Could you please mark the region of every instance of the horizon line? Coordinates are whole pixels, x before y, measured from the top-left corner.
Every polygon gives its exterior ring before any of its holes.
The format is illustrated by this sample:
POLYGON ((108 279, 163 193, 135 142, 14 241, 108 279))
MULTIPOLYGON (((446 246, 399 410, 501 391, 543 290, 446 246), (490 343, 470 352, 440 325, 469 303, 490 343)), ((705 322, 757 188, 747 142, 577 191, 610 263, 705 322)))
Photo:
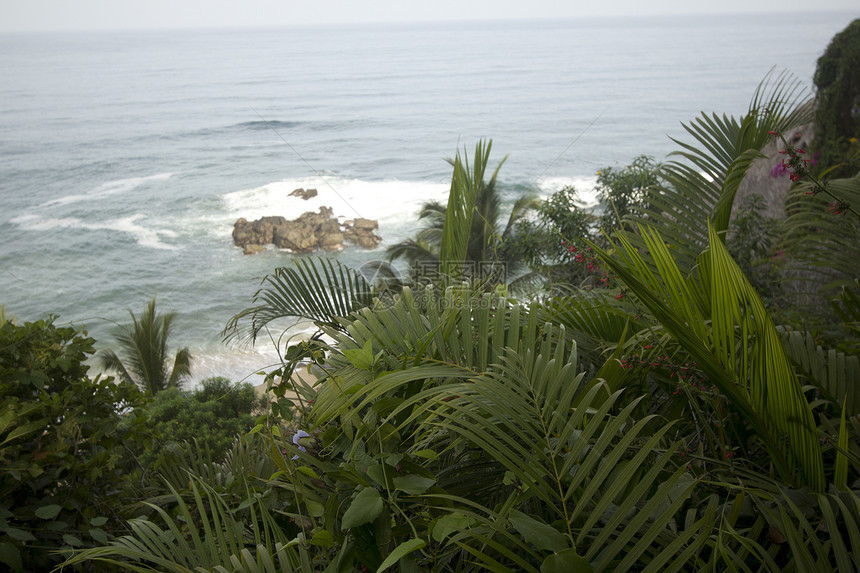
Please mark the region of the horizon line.
MULTIPOLYGON (((62 33, 182 32, 250 31, 257 30, 272 31, 290 29, 335 29, 373 27, 436 25, 446 24, 453 25, 537 23, 544 22, 562 23, 604 21, 640 20, 644 18, 651 19, 747 16, 774 16, 771 12, 753 10, 745 11, 685 12, 606 14, 602 15, 594 14, 575 16, 556 17, 548 16, 519 17, 455 18, 384 20, 333 21, 322 22, 278 23, 269 24, 261 23, 204 24, 200 25, 185 23, 161 25, 78 27, 46 27, 0 28, 0 35, 16 35, 62 33)), ((831 10, 811 10, 804 8, 796 10, 783 10, 779 15, 830 14, 853 14, 850 10, 837 9, 831 10)))

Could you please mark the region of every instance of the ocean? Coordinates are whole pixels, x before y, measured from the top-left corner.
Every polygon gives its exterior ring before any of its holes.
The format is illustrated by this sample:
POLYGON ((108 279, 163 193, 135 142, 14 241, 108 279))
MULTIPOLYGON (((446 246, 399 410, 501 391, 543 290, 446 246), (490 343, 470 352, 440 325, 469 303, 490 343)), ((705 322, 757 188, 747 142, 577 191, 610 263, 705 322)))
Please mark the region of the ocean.
POLYGON ((248 306, 261 278, 294 256, 276 249, 248 257, 231 242, 235 219, 282 215, 289 219, 327 204, 339 216, 378 219, 383 243, 376 251, 349 248, 333 255, 351 266, 382 257, 384 248, 415 233, 417 208, 427 199, 445 200, 451 169, 445 159, 487 137, 493 140, 492 166, 508 155, 498 180, 508 200, 527 190, 547 195, 571 183, 589 200, 597 169, 624 165, 643 153, 662 161, 676 146, 669 137, 686 138, 682 126, 701 112, 744 114, 757 86, 772 68, 789 70, 811 91, 816 59, 857 13, 768 14, 533 21, 507 21, 260 29, 0 35, 0 303, 21 322, 55 314, 57 323, 84 326, 100 348, 111 347, 111 330, 156 296, 159 310, 178 313, 172 345, 191 347, 195 382, 214 374, 257 383, 254 373, 278 360, 272 344, 263 341, 254 349, 224 345, 219 334, 231 316, 248 306), (318 198, 306 202, 287 194, 298 187, 319 189, 318 198))

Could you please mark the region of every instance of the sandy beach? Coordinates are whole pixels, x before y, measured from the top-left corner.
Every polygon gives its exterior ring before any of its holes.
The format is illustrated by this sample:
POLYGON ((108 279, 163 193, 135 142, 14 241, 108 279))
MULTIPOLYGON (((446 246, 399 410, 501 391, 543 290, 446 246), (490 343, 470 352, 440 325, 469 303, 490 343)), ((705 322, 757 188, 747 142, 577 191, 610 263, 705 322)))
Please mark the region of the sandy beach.
MULTIPOLYGON (((292 379, 294 383, 312 385, 317 381, 317 377, 310 371, 310 364, 300 364, 293 373, 292 379)), ((266 383, 255 386, 255 389, 259 396, 271 394, 270 388, 268 388, 266 383)), ((290 398, 297 398, 296 392, 291 391, 287 391, 286 396, 290 398)))

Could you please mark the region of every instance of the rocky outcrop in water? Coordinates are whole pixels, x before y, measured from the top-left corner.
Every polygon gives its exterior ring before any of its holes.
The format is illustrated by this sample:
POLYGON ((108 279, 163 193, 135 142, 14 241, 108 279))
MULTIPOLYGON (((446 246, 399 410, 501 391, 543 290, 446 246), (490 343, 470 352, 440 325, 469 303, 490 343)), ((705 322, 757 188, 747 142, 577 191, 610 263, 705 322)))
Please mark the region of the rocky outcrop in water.
POLYGON ((375 232, 378 228, 378 221, 362 218, 358 218, 353 221, 345 221, 343 225, 343 232, 345 239, 350 243, 368 249, 372 249, 377 247, 381 238, 375 232))
POLYGON ((301 254, 319 251, 332 251, 342 249, 346 243, 369 249, 376 248, 382 239, 375 232, 378 228, 378 221, 361 218, 341 224, 333 214, 333 209, 321 206, 318 213, 307 212, 292 221, 280 216, 268 216, 250 222, 243 218, 236 221, 232 235, 235 245, 244 249, 245 254, 254 254, 263 250, 271 243, 278 248, 301 254))
POLYGON ((313 188, 306 189, 302 188, 298 188, 287 195, 300 198, 304 200, 308 200, 318 195, 317 189, 313 188))

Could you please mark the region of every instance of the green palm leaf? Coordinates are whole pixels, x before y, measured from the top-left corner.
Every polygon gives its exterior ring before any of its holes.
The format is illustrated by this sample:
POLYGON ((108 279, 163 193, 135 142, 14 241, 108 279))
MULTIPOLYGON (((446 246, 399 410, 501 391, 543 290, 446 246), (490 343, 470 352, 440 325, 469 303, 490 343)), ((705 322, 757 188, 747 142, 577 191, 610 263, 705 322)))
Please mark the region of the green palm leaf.
POLYGON ((409 238, 387 248, 386 253, 388 260, 403 258, 411 265, 434 262, 438 263, 446 210, 446 206, 437 201, 431 201, 423 204, 419 214, 419 220, 424 222, 425 226, 416 234, 415 238, 409 238))
POLYGON ((778 503, 774 504, 770 496, 760 494, 752 497, 756 504, 769 521, 785 538, 791 550, 791 561, 785 568, 803 572, 816 573, 820 571, 860 571, 860 497, 853 491, 814 494, 813 499, 816 519, 811 519, 807 509, 798 505, 786 491, 778 499, 778 503), (826 536, 819 535, 821 531, 827 532, 826 536))
POLYGON ((663 326, 690 355, 735 408, 748 420, 764 443, 783 479, 808 485, 819 491, 824 487, 823 467, 815 422, 792 365, 781 344, 778 333, 760 299, 726 250, 713 225, 709 225, 709 250, 699 258, 698 277, 685 280, 659 233, 652 229, 640 228, 639 232, 657 268, 655 273, 626 237, 620 237, 615 258, 598 249, 601 257, 663 326))
MULTIPOLYGON (((774 78, 772 70, 758 87, 746 114, 738 118, 705 113, 682 127, 693 138, 694 144, 672 139, 682 148, 671 155, 681 159, 661 165, 661 177, 667 184, 652 189, 647 195, 646 207, 628 219, 632 222, 656 227, 671 246, 680 267, 686 270, 693 268, 697 256, 708 244, 706 221, 711 220, 720 234, 728 228, 735 196, 742 180, 753 162, 761 155, 760 151, 772 138, 770 131, 784 132, 794 127, 812 120, 812 108, 806 91, 798 80, 785 71, 774 78)), ((642 246, 641 240, 632 234, 627 238, 637 246, 642 246)))
POLYGON ((278 573, 288 573, 305 570, 302 565, 310 563, 306 553, 293 542, 288 542, 262 502, 258 500, 252 504, 251 512, 255 525, 249 532, 246 525, 236 520, 233 512, 214 489, 193 478, 188 482, 193 501, 189 504, 174 488, 170 488, 177 505, 177 516, 173 517, 158 505, 151 505, 163 525, 151 520, 139 518, 130 520, 127 524, 132 533, 114 540, 105 546, 75 552, 63 565, 72 566, 91 561, 143 573, 166 571, 178 573, 195 573, 202 570, 278 573), (200 529, 186 525, 200 522, 200 529), (260 518, 260 526, 256 522, 256 515, 260 518))
MULTIPOLYGON (((840 215, 835 213, 834 199, 822 193, 817 193, 810 183, 791 187, 786 204, 787 219, 784 224, 785 249, 789 254, 788 270, 799 302, 811 310, 810 317, 824 328, 837 317, 829 312, 829 300, 836 297, 843 287, 851 288, 858 277, 857 263, 860 259, 860 220, 849 213, 840 215)), ((832 180, 827 183, 827 189, 846 203, 852 205, 860 205, 860 175, 852 178, 832 180)))
POLYGON ((105 369, 116 371, 124 382, 137 384, 144 392, 153 395, 163 389, 176 386, 190 374, 191 353, 187 348, 180 349, 175 355, 172 368, 168 368, 168 341, 173 331, 175 313, 158 313, 156 309, 156 300, 152 299, 139 317, 129 310, 133 324, 128 327, 120 327, 113 332, 121 355, 109 349, 98 353, 99 364, 105 369))
POLYGON ((401 397, 409 397, 434 380, 460 377, 469 372, 482 372, 499 357, 506 346, 523 349, 548 344, 562 333, 557 329, 548 331, 541 323, 541 314, 537 306, 526 312, 521 306, 489 293, 476 292, 466 287, 449 287, 440 294, 432 284, 416 294, 408 287, 390 304, 360 310, 352 317, 344 332, 333 329, 326 330, 334 340, 325 378, 316 399, 313 414, 317 424, 323 425, 350 410, 357 400, 362 400, 360 408, 383 396, 405 389, 401 397), (373 375, 369 369, 356 365, 347 358, 351 353, 363 350, 370 343, 371 354, 381 353, 374 368, 379 374, 373 375))
POLYGON ((454 168, 443 229, 440 250, 441 272, 448 276, 460 276, 463 270, 457 267, 466 260, 467 252, 477 200, 492 143, 480 141, 476 144, 473 164, 475 173, 471 172, 468 156, 461 156, 459 149, 453 163, 454 168))
MULTIPOLYGON (((576 374, 576 354, 565 355, 562 338, 543 355, 527 349, 520 353, 508 348, 488 372, 422 392, 413 402, 421 405, 411 416, 422 421, 422 427, 452 434, 502 465, 518 486, 506 514, 496 514, 488 508, 471 513, 483 526, 457 537, 459 543, 477 542, 491 547, 492 531, 505 523, 508 530, 497 534, 510 541, 510 528, 525 536, 526 543, 515 541, 522 551, 546 565, 568 550, 571 559, 583 559, 596 571, 625 570, 649 562, 657 552, 657 539, 677 538, 668 526, 696 483, 682 468, 675 469, 672 459, 677 444, 661 449, 672 423, 652 428, 655 418, 632 419, 638 400, 621 407, 619 391, 612 394, 601 384, 590 385, 585 396, 581 396, 583 374, 576 374), (529 508, 527 515, 515 507, 529 508), (619 414, 609 413, 618 406, 619 414)), ((680 568, 689 557, 684 550, 697 534, 708 530, 702 521, 702 531, 692 531, 673 547, 675 554, 662 556, 661 567, 668 562, 680 568)), ((486 562, 497 558, 472 547, 471 552, 486 562)))
POLYGON ((372 288, 360 273, 346 267, 339 262, 328 258, 300 258, 293 261, 293 266, 280 268, 263 279, 262 286, 254 295, 253 300, 256 305, 244 310, 230 319, 222 334, 226 340, 239 339, 253 343, 261 332, 273 321, 284 318, 304 318, 335 329, 341 329, 341 320, 357 310, 371 304, 373 299, 372 288))
POLYGON ((817 388, 822 392, 824 397, 836 406, 844 406, 849 417, 860 414, 860 389, 857 384, 860 379, 860 357, 831 349, 826 350, 817 343, 813 334, 796 331, 782 332, 782 340, 789 356, 803 375, 817 388))

